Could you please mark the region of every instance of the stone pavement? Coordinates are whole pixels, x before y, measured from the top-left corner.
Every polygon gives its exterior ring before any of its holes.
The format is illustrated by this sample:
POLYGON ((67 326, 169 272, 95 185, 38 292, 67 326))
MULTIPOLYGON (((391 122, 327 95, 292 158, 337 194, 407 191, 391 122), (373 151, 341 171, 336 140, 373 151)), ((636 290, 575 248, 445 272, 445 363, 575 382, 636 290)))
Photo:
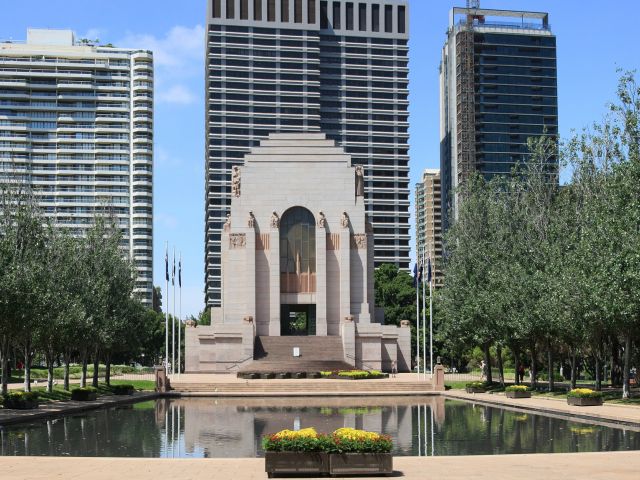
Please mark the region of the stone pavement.
MULTIPOLYGON (((247 383, 247 380, 239 378, 234 374, 213 374, 184 373, 180 374, 169 375, 170 380, 172 385, 183 383, 187 384, 200 383, 204 384, 211 383, 222 383, 243 384, 247 383)), ((414 373, 400 373, 394 378, 370 380, 356 380, 359 382, 407 382, 411 383, 419 381, 424 381, 427 383, 431 383, 429 375, 425 381, 422 375, 419 376, 414 373)), ((327 382, 327 379, 263 379, 248 380, 250 383, 268 383, 273 384, 277 383, 290 384, 293 382, 300 381, 308 383, 319 382, 327 382)), ((343 382, 350 382, 348 379, 343 382)))
MULTIPOLYGON (((637 480, 640 476, 640 452, 605 452, 601 453, 538 454, 518 455, 418 457, 394 457, 394 476, 410 480, 425 480, 436 479, 457 480, 480 479, 503 480, 537 480, 541 479, 566 480, 637 480)), ((100 480, 123 479, 150 480, 164 479, 199 480, 231 479, 236 480, 262 480, 267 478, 264 468, 264 459, 247 458, 213 459, 172 459, 24 457, 0 457, 0 478, 19 480, 100 480)), ((349 477, 366 480, 382 477, 349 477)))
MULTIPOLYGON (((450 390, 444 394, 447 398, 464 400, 487 404, 498 405, 502 407, 510 407, 528 410, 551 416, 553 414, 566 416, 568 415, 584 419, 609 421, 640 425, 640 406, 605 403, 601 406, 590 406, 586 407, 568 405, 564 399, 537 396, 527 399, 510 399, 501 394, 469 394, 464 391, 450 390)), ((640 471, 637 476, 640 480, 640 471)))

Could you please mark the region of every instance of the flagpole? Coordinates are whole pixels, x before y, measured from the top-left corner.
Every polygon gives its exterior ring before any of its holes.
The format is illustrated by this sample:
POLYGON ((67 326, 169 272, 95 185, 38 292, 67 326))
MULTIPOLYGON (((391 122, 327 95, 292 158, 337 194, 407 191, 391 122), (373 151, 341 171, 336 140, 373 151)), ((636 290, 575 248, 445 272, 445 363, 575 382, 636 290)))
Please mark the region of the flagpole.
POLYGON ((416 337, 417 367, 417 371, 418 377, 420 374, 420 342, 419 337, 420 327, 419 304, 419 289, 420 285, 419 278, 419 268, 418 266, 419 254, 417 254, 415 271, 416 293, 416 337))
POLYGON ((181 272, 182 266, 181 261, 182 257, 180 251, 179 264, 179 273, 178 278, 179 282, 179 312, 178 321, 179 319, 178 328, 178 375, 180 375, 182 367, 181 366, 181 333, 182 329, 181 308, 181 272))
POLYGON ((430 315, 430 365, 431 373, 433 376, 433 297, 432 293, 433 289, 434 275, 431 269, 433 268, 431 264, 431 260, 430 258, 429 273, 430 278, 429 285, 429 295, 430 303, 429 301, 430 315))
MULTIPOLYGON (((424 355, 425 361, 422 368, 422 375, 426 381, 427 377, 427 351, 425 343, 425 339, 427 331, 426 310, 425 301, 426 303, 425 295, 425 291, 424 278, 422 280, 422 354, 424 355)), ((424 248, 423 246, 422 251, 422 276, 424 277, 424 248)), ((429 273, 427 271, 427 276, 429 273)))
POLYGON ((168 283, 169 279, 168 268, 168 242, 166 242, 165 259, 165 268, 166 288, 165 292, 166 296, 165 324, 165 356, 164 363, 166 374, 169 374, 168 369, 168 364, 169 356, 168 358, 169 346, 169 330, 168 325, 169 303, 169 298, 168 283))
POLYGON ((176 314, 175 310, 176 305, 175 298, 175 247, 174 245, 173 260, 172 278, 173 294, 173 307, 172 330, 172 366, 171 373, 175 372, 175 342, 176 324, 175 319, 176 321, 176 314))

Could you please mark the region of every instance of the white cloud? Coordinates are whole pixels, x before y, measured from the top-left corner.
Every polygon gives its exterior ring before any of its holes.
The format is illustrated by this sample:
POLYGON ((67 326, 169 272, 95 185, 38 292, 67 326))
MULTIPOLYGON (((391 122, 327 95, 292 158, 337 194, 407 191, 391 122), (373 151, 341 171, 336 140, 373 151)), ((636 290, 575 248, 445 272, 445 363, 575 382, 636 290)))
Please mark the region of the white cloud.
POLYGON ((174 85, 166 89, 161 89, 155 98, 160 102, 172 104, 185 105, 193 104, 197 99, 196 95, 184 86, 182 85, 174 85))

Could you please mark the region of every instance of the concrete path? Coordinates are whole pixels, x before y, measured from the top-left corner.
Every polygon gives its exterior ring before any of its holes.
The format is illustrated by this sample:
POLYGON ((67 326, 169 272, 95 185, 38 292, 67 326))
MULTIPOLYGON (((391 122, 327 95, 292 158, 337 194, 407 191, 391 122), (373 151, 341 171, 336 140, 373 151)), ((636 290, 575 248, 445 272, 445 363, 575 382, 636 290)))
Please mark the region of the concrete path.
MULTIPOLYGON (((494 393, 474 394, 469 394, 463 391, 450 390, 443 394, 448 398, 454 398, 488 404, 525 409, 546 414, 570 415, 585 419, 602 420, 640 425, 640 406, 605 403, 601 406, 592 406, 584 407, 568 405, 565 399, 535 396, 528 399, 510 399, 501 394, 494 393)), ((637 476, 640 480, 640 471, 637 476)))
MULTIPOLYGON (((640 452, 607 452, 603 453, 589 453, 434 457, 394 457, 394 476, 410 480, 444 479, 450 480, 488 479, 495 480, 537 480, 542 479, 565 480, 638 480, 640 470, 640 452)), ((22 457, 0 457, 0 478, 20 480, 102 480, 121 479, 154 480, 160 479, 203 480, 221 479, 246 480, 266 479, 263 459, 248 458, 226 459, 165 459, 22 457)), ((361 479, 378 479, 382 477, 349 477, 361 479)))

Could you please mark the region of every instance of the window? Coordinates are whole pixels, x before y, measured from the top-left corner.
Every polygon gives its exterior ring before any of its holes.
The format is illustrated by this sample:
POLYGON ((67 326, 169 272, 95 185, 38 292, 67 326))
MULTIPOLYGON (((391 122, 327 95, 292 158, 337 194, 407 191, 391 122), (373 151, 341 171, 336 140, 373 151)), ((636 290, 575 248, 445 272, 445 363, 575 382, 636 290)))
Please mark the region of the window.
POLYGON ((320 6, 320 28, 323 29, 327 29, 328 27, 328 10, 327 1, 321 1, 320 6))
POLYGON ((275 22, 275 9, 276 11, 275 4, 275 0, 268 0, 267 3, 267 20, 270 22, 275 22))
POLYGON ((288 22, 289 20, 289 0, 281 0, 281 21, 284 22, 288 22))
POLYGON ((393 6, 391 5, 385 5, 385 32, 388 33, 392 33, 393 31, 393 27, 392 14, 393 6))
POLYGON ((346 29, 349 30, 353 30, 354 28, 354 18, 353 3, 349 2, 347 3, 346 4, 346 29))
POLYGON ((308 23, 313 24, 317 23, 316 22, 316 0, 307 0, 308 18, 308 23))
MULTIPOLYGON (((285 212, 282 216, 280 227, 280 273, 289 274, 300 280, 305 276, 316 273, 315 218, 310 211, 302 207, 293 207, 285 212)), ((291 278, 295 283, 296 279, 291 278)))
POLYGON ((397 14, 398 16, 397 20, 398 24, 398 33, 405 33, 406 31, 406 25, 405 10, 406 12, 405 6, 400 6, 399 5, 397 14))
POLYGON ((302 23, 302 0, 294 0, 294 22, 297 23, 302 23))
POLYGON ((375 4, 373 6, 372 4, 371 19, 371 25, 372 31, 377 32, 379 31, 380 5, 375 4))
POLYGON ((221 0, 212 0, 212 12, 213 18, 221 18, 221 0))
POLYGON ((338 30, 341 29, 341 11, 340 4, 338 1, 334 1, 332 7, 333 5, 332 18, 332 22, 333 28, 338 30))
POLYGON ((248 20, 248 0, 240 0, 240 19, 244 20, 248 20))
POLYGON ((254 20, 259 21, 263 20, 262 19, 262 0, 254 0, 254 20))
POLYGON ((359 30, 362 31, 366 31, 366 23, 367 25, 366 16, 366 12, 367 8, 365 4, 360 3, 358 7, 359 7, 359 13, 358 11, 359 19, 359 30))
POLYGON ((235 16, 235 1, 233 0, 226 0, 226 18, 229 19, 233 19, 235 16))

